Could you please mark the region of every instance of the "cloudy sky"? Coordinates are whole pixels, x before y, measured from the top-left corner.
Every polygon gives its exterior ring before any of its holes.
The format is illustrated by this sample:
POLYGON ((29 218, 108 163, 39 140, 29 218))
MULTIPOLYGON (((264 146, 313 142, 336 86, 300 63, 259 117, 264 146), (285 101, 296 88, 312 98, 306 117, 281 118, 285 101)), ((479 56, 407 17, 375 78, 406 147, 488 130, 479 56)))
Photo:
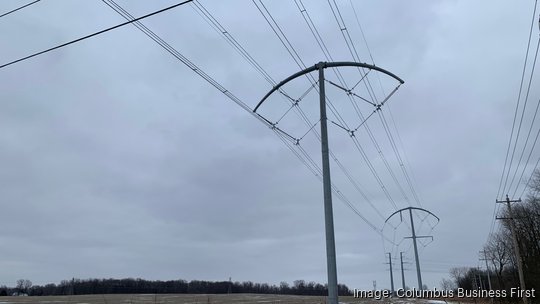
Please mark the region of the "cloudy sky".
MULTIPOLYGON (((299 279, 326 283, 326 265, 322 184, 273 132, 134 27, 129 25, 41 56, 0 69, 0 241, 0 284, 13 285, 18 278, 28 278, 38 285, 70 278, 134 277, 157 279, 247 280, 274 283, 299 279)), ((435 236, 432 243, 419 244, 424 283, 435 288, 453 266, 478 266, 478 254, 489 233, 520 82, 534 1, 352 1, 336 0, 347 31, 342 31, 332 12, 334 1, 304 1, 305 8, 335 61, 353 61, 342 32, 349 34, 361 61, 375 64, 401 77, 405 82, 382 109, 404 164, 400 165, 378 112, 367 121, 373 140, 362 125, 355 136, 389 195, 385 194, 351 137, 341 128, 329 123, 330 149, 368 199, 364 198, 334 160, 331 164, 333 182, 374 229, 334 195, 335 231, 339 281, 353 288, 390 287, 384 252, 405 252, 407 285, 416 286, 411 242, 401 237, 410 235, 409 223, 396 218, 383 227, 384 219, 398 208, 421 205, 441 218, 440 223, 419 213, 414 216, 420 234, 435 236), (421 204, 416 201, 401 167, 405 167, 421 204)), ((256 6, 270 13, 307 67, 326 59, 294 1, 249 1, 199 1, 276 82, 300 70, 256 6)), ((273 87, 210 26, 194 5, 185 5, 142 21, 152 30, 251 108, 273 87)), ((101 1, 44 0, 0 19, 1 64, 125 21, 122 17, 101 1)), ((321 155, 316 136, 292 109, 277 125, 301 141, 300 145, 319 166, 321 155)), ((327 83, 328 99, 353 130, 361 122, 345 92, 327 83)), ((376 100, 380 101, 399 84, 386 75, 370 71, 368 78, 376 100)), ((120 1, 116 2, 136 17, 175 3, 171 1, 120 1)), ((261 107, 260 113, 275 122, 288 110, 287 100, 276 94, 261 107)), ((313 89, 299 104, 312 123, 318 122, 318 97, 313 89)), ((308 78, 300 78, 283 88, 295 99, 311 86, 308 78)), ((362 71, 345 67, 341 72, 349 88, 359 81, 362 71)), ((11 0, 0 2, 0 14, 28 2, 11 0)), ((355 98, 359 110, 367 116, 374 107, 355 98)), ((531 115, 540 91, 533 84, 530 95, 531 115)), ((370 99, 366 82, 357 86, 357 94, 370 99)), ((530 171, 540 153, 535 151, 526 169, 530 171)), ((328 79, 338 84, 334 71, 327 70, 328 79)), ((329 112, 329 119, 337 122, 337 115, 329 112)), ((533 50, 538 28, 533 28, 533 50)), ((525 117, 524 130, 531 120, 525 117)))

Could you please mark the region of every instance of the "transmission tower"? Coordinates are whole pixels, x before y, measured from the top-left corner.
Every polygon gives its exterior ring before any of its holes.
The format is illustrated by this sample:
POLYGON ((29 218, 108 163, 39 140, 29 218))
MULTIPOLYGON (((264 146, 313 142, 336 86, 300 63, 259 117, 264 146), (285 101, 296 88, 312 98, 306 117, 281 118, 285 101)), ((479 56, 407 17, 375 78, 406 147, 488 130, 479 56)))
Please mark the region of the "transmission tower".
POLYGON ((405 279, 404 270, 403 263, 404 265, 403 258, 403 253, 405 252, 400 252, 400 258, 401 272, 402 284, 402 288, 403 290, 407 289, 405 287, 405 279))
POLYGON ((413 241, 413 245, 415 256, 416 267, 417 273, 418 286, 419 290, 423 290, 423 287, 421 275, 419 259, 417 244, 417 238, 429 238, 433 239, 433 236, 420 236, 416 235, 416 234, 412 212, 414 210, 418 210, 426 213, 434 217, 439 221, 440 219, 435 215, 431 212, 425 209, 416 207, 407 207, 396 211, 393 213, 386 219, 385 223, 387 223, 390 218, 399 213, 400 219, 403 222, 403 217, 402 212, 408 210, 409 212, 410 222, 411 226, 412 236, 404 238, 411 238, 413 241))
POLYGON ((392 263, 393 265, 391 254, 391 252, 387 252, 389 261, 388 262, 390 269, 389 268, 390 274, 391 290, 391 294, 393 295, 395 290, 394 287, 393 272, 392 263))
MULTIPOLYGON (((354 67, 377 71, 385 74, 397 80, 401 85, 405 82, 392 73, 376 66, 364 63, 352 62, 320 62, 316 64, 292 75, 282 81, 272 88, 261 100, 254 109, 253 112, 258 114, 257 111, 267 98, 287 83, 301 76, 306 75, 312 72, 318 71, 318 76, 320 108, 320 121, 323 181, 325 224, 326 246, 328 285, 328 304, 338 304, 338 287, 336 259, 332 199, 332 187, 330 169, 328 139, 326 106, 325 81, 324 69, 329 68, 354 67)), ((389 95, 383 102, 376 106, 378 110, 391 95, 389 95)), ((262 119, 268 120, 259 114, 262 119)), ((272 124, 275 129, 276 124, 272 124)))

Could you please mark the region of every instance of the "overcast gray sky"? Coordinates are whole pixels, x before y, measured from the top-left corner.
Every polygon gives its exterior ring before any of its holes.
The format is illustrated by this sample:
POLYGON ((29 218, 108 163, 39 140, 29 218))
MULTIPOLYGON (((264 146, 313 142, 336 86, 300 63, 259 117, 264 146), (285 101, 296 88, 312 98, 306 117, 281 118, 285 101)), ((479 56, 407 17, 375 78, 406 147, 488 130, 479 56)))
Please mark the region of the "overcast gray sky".
MULTIPOLYGON (((72 278, 137 277, 152 279, 187 279, 251 281, 276 283, 301 279, 326 283, 326 268, 322 184, 269 129, 132 26, 125 27, 0 70, 0 205, 0 284, 13 285, 18 278, 27 278, 38 284, 72 278)), ((442 218, 431 232, 434 221, 421 223, 420 232, 434 235, 434 242, 420 249, 424 283, 435 288, 453 266, 478 266, 477 256, 488 234, 514 112, 534 1, 452 1, 353 1, 375 63, 406 81, 382 110, 388 120, 393 117, 403 144, 398 146, 423 207, 442 218)), ((189 4, 144 20, 146 25, 252 108, 271 87, 189 4)), ((0 19, 1 64, 124 21, 121 17, 100 1, 46 0, 0 19)), ((406 251, 407 262, 414 262, 409 240, 401 241, 408 234, 407 223, 395 228, 384 226, 384 235, 400 245, 394 247, 334 196, 334 209, 339 281, 353 288, 370 288, 374 279, 380 288, 389 287, 385 251, 406 251)), ((277 82, 300 70, 251 0, 217 1, 199 0, 277 82)), ((416 204, 377 113, 367 123, 408 199, 403 196, 363 127, 356 136, 399 209, 416 204)), ((395 211, 346 132, 330 123, 330 146, 384 218, 395 211)), ((293 1, 263 1, 307 66, 325 59, 293 1)), ((327 1, 303 1, 335 61, 353 60, 327 1)), ((332 161, 331 166, 335 183, 360 212, 381 230, 384 222, 332 161)), ((362 62, 372 62, 349 1, 336 0, 362 62)), ((345 93, 327 84, 332 103, 352 125, 360 123, 345 93)), ((117 1, 136 17, 176 2, 172 1, 117 1)), ((371 72, 369 77, 380 100, 398 84, 387 76, 371 72)), ((299 138, 307 128, 291 110, 279 126, 299 138)), ((274 118, 288 109, 282 99, 275 95, 261 109, 262 114, 274 118)), ((317 121, 317 94, 313 91, 300 104, 312 121, 317 121)), ((301 143, 318 164, 321 156, 314 136, 310 133, 301 143)), ((309 85, 304 78, 285 87, 296 99, 309 85)), ((343 75, 351 86, 361 77, 354 69, 343 69, 343 75)), ((406 285, 416 286, 414 264, 407 264, 406 285)), ((1 1, 0 14, 28 2, 1 1)), ((530 104, 536 104, 540 91, 533 84, 530 104)), ((528 168, 532 168, 539 154, 536 150, 528 168)), ((368 95, 360 84, 357 94, 368 95)), ((367 116, 371 107, 361 104, 367 116)), ((337 83, 336 77, 328 70, 329 78, 337 83)))

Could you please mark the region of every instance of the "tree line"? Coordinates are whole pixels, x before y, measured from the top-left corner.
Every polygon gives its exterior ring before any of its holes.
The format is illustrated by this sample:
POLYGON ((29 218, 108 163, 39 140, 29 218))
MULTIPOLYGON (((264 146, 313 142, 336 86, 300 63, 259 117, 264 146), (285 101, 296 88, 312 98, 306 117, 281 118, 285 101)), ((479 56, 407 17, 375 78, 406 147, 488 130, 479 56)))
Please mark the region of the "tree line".
MULTIPOLYGON (((146 294, 150 293, 161 294, 173 293, 178 294, 215 294, 238 293, 277 294, 298 295, 307 295, 322 296, 327 295, 327 286, 314 282, 307 282, 303 280, 295 280, 291 286, 286 282, 282 282, 278 285, 273 285, 265 283, 256 283, 249 281, 241 282, 219 281, 210 281, 194 280, 190 281, 182 280, 156 281, 150 280, 129 278, 121 279, 114 279, 81 279, 63 280, 58 284, 34 285, 28 280, 19 280, 16 287, 10 287, 4 286, 0 287, 0 296, 19 294, 24 294, 32 296, 65 295, 102 294, 128 294, 133 293, 146 294)), ((340 284, 338 287, 339 294, 343 296, 352 294, 350 290, 346 285, 340 284)))
MULTIPOLYGON (((527 197, 520 202, 512 203, 512 219, 505 205, 501 206, 499 215, 502 219, 498 229, 491 234, 480 254, 480 258, 487 259, 492 290, 509 290, 513 287, 520 287, 517 262, 511 230, 512 220, 515 225, 515 232, 522 262, 526 289, 540 290, 540 171, 536 170, 529 182, 527 197)), ((443 280, 443 288, 456 287, 468 289, 489 289, 488 272, 485 266, 485 261, 482 261, 483 268, 469 268, 465 267, 453 268, 450 272, 454 282, 443 280)))

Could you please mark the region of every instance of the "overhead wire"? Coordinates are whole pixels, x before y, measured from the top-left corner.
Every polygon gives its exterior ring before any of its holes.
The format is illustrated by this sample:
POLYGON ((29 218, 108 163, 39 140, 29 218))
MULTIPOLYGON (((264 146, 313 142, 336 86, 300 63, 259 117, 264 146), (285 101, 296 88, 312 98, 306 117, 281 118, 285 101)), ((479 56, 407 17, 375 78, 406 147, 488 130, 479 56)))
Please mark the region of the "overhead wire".
MULTIPOLYGON (((320 169, 311 158, 306 158, 296 151, 290 143, 292 137, 282 130, 271 125, 268 121, 261 119, 261 117, 253 112, 246 104, 242 102, 231 93, 220 85, 216 86, 217 82, 213 81, 209 81, 221 91, 238 104, 245 110, 254 115, 261 121, 272 128, 275 133, 286 145, 293 153, 315 176, 320 177, 321 173, 320 169)), ((145 26, 139 23, 133 24, 153 40, 168 51, 178 59, 189 66, 190 66, 193 71, 198 72, 198 74, 208 76, 202 70, 197 67, 178 52, 157 35, 145 26)), ((354 207, 346 197, 333 184, 333 189, 340 199, 344 202, 367 223, 378 232, 378 229, 354 207)), ((132 16, 118 4, 112 0, 103 0, 107 5, 127 19, 133 18, 132 16)), ((251 61, 254 65, 259 67, 260 72, 265 73, 265 72, 249 54, 244 49, 245 58, 251 61)), ((209 13, 203 6, 197 6, 200 8, 208 15, 209 13)), ((241 48, 242 47, 237 41, 235 44, 241 48)), ((272 79, 267 76, 268 81, 272 79)), ((208 81, 208 77, 203 77, 208 81)), ((302 148, 301 152, 306 152, 302 148)), ((304 96, 308 93, 304 93, 304 96)), ((228 35, 233 39, 232 36, 228 35)))
MULTIPOLYGON (((405 178, 407 182, 415 200, 418 206, 422 207, 422 205, 419 196, 409 175, 406 168, 403 163, 400 154, 396 153, 399 163, 402 168, 405 178)), ((373 56, 363 29, 356 9, 352 0, 349 0, 354 15, 363 40, 366 46, 371 62, 375 65, 375 61, 373 56)), ((389 104, 387 107, 388 111, 391 117, 392 122, 402 150, 405 158, 410 168, 411 174, 412 176, 412 168, 407 158, 406 151, 402 142, 400 134, 394 119, 391 113, 389 104)), ((377 74, 379 85, 383 94, 385 94, 384 89, 381 82, 380 76, 381 75, 377 74)), ((383 114, 385 112, 380 112, 383 114)), ((393 145, 395 146, 395 142, 393 145)), ((393 141, 393 139, 390 140, 393 141)), ((414 181, 414 175, 413 178, 414 181)))
MULTIPOLYGON (((196 10, 207 22, 211 27, 215 29, 218 34, 223 34, 225 39, 268 81, 273 86, 277 85, 274 80, 265 70, 218 20, 212 14, 200 1, 193 1, 193 6, 196 10)), ((308 126, 311 125, 308 130, 304 135, 297 139, 297 143, 312 130, 320 141, 320 135, 315 131, 313 129, 320 121, 312 123, 301 109, 299 103, 312 89, 317 87, 318 79, 304 92, 300 98, 296 99, 291 97, 281 89, 279 90, 281 94, 287 97, 291 102, 291 107, 274 123, 276 124, 287 114, 294 108, 299 112, 304 121, 308 126)), ((381 213, 373 204, 348 171, 341 163, 334 153, 330 151, 330 155, 347 177, 356 189, 366 201, 376 212, 380 217, 384 219, 381 213)), ((299 60, 303 65, 303 62, 286 36, 280 40, 284 43, 286 43, 294 50, 289 52, 292 56, 297 55, 299 60)), ((278 30, 284 35, 283 31, 280 29, 278 30)), ((353 212, 358 213, 357 209, 353 212)), ((368 225, 372 225, 369 221, 368 225)))
MULTIPOLYGON (((376 106, 376 104, 352 92, 352 89, 347 89, 347 83, 338 68, 332 68, 337 77, 341 85, 335 84, 333 81, 326 80, 331 84, 341 89, 346 92, 355 110, 363 121, 360 124, 354 131, 356 131, 359 127, 364 125, 372 141, 377 148, 379 154, 391 176, 403 195, 407 202, 408 198, 404 192, 393 171, 386 160, 375 138, 367 125, 367 118, 363 117, 358 108, 351 95, 353 95, 372 105, 376 106)), ((319 32, 302 0, 294 0, 295 3, 309 29, 324 55, 328 61, 333 61, 332 56, 319 32)), ((374 169, 369 158, 363 157, 364 160, 390 202, 396 210, 397 206, 387 189, 382 183, 382 181, 374 169)), ((352 135, 348 127, 344 126, 332 121, 334 124, 347 131, 352 135)), ((366 78, 367 72, 359 82, 366 78)), ((373 112, 367 117, 369 118, 373 114, 373 112)))
MULTIPOLYGON (((525 115, 525 111, 527 103, 529 96, 531 86, 534 75, 536 62, 540 45, 540 35, 537 43, 536 50, 529 79, 529 82, 525 96, 525 99, 519 127, 518 130, 518 137, 519 135, 519 131, 521 127, 521 124, 525 115)), ((539 102, 537 104, 536 109, 533 118, 532 117, 531 125, 527 134, 522 151, 520 154, 520 156, 510 183, 507 190, 511 189, 517 173, 519 169, 520 165, 530 137, 531 132, 533 128, 538 111, 539 102)), ((516 144, 517 146, 517 141, 516 144)), ((516 191, 517 193, 517 188, 516 191)))
MULTIPOLYGON (((505 159, 496 196, 496 199, 502 199, 505 193, 507 180, 510 173, 512 160, 511 160, 506 174, 508 162, 516 125, 519 109, 527 64, 528 60, 533 28, 534 26, 536 15, 538 0, 535 0, 527 44, 521 77, 518 95, 509 139, 506 151, 505 159), (505 180, 504 188, 503 185, 503 180, 505 180)), ((496 216, 500 209, 499 204, 494 204, 492 218, 488 235, 488 239, 493 236, 496 224, 496 216)), ((515 143, 517 144, 518 136, 516 135, 515 143)), ((526 191, 527 186, 525 186, 523 193, 526 191)), ((513 158, 513 151, 511 159, 513 158)), ((515 152, 515 144, 514 146, 514 150, 515 152)))
MULTIPOLYGON (((123 23, 98 31, 93 33, 50 48, 21 58, 7 63, 0 66, 1 69, 17 63, 46 53, 81 41, 104 33, 129 24, 133 24, 135 26, 171 54, 208 82, 234 102, 266 125, 272 127, 268 122, 252 112, 249 106, 243 102, 220 84, 203 71, 175 49, 141 23, 140 20, 147 18, 185 4, 194 0, 187 0, 136 18, 131 15, 112 0, 101 0, 118 13, 128 20, 123 23)), ((276 130, 274 125, 273 129, 280 138, 285 140, 282 130, 276 130)), ((344 198, 344 196, 337 188, 333 187, 339 197, 344 198)), ((377 229, 373 224, 372 228, 377 229)), ((365 221, 369 223, 365 217, 365 221)), ((317 174, 315 170, 313 172, 317 174)))
MULTIPOLYGON (((391 105, 389 102, 386 107, 386 109, 389 113, 391 122, 397 136, 404 157, 406 162, 406 164, 409 168, 410 173, 410 181, 412 185, 408 185, 411 187, 415 190, 418 186, 418 182, 416 180, 412 166, 408 158, 405 147, 403 142, 393 115, 391 109, 391 105), (416 183, 416 187, 414 186, 416 183)), ((418 199, 417 203, 418 203, 421 208, 422 206, 420 196, 416 190, 413 191, 413 196, 415 196, 415 200, 418 199)))
MULTIPOLYGON (((252 0, 253 3, 282 44, 300 69, 304 69, 308 68, 282 29, 268 9, 262 0, 258 0, 259 4, 258 5, 256 0, 252 0)), ((333 115, 339 120, 342 125, 347 125, 333 104, 329 99, 327 95, 326 97, 327 105, 333 115)), ((312 85, 316 80, 313 75, 309 74, 304 75, 312 85)))
MULTIPOLYGON (((348 49, 355 62, 361 62, 360 58, 358 53, 353 39, 352 39, 344 20, 338 5, 335 0, 327 0, 328 3, 331 9, 331 11, 336 21, 342 35, 346 43, 348 49)), ((377 98, 368 77, 364 77, 367 79, 364 83, 366 87, 368 93, 373 100, 377 101, 377 98)), ((357 68, 357 69, 362 77, 366 74, 363 68, 357 68)))
POLYGON ((11 10, 7 12, 0 14, 0 18, 4 17, 20 10, 24 8, 28 7, 41 1, 42 0, 36 0, 31 2, 14 9, 11 10))
POLYGON ((213 86, 226 96, 251 115, 264 124, 269 127, 271 127, 270 123, 254 113, 252 111, 250 107, 236 96, 224 87, 186 57, 165 41, 159 36, 135 18, 127 11, 113 0, 101 0, 104 3, 131 23, 165 50, 213 86))
POLYGON ((64 47, 87 39, 110 31, 124 26, 147 18, 164 12, 188 3, 194 0, 187 0, 167 7, 139 17, 129 20, 125 22, 93 33, 61 44, 29 55, 9 62, 4 64, 0 65, 0 69, 32 58, 64 47))
MULTIPOLYGON (((353 40, 351 37, 339 7, 335 0, 328 0, 328 3, 348 48, 351 55, 355 61, 359 62, 360 60, 358 53, 353 40)), ((405 179, 409 186, 417 204, 421 206, 420 201, 412 184, 404 166, 402 164, 401 157, 397 151, 398 150, 393 149, 401 169, 404 173, 405 179)), ((403 188, 399 182, 397 182, 397 178, 393 172, 389 167, 386 159, 382 153, 381 158, 385 164, 392 178, 396 183, 406 202, 407 202, 411 205, 408 197, 404 192, 403 188)), ((366 88, 372 99, 377 100, 376 95, 370 82, 368 77, 359 69, 362 78, 366 77, 366 88)), ((378 147, 379 145, 373 135, 367 124, 365 124, 366 131, 367 131, 375 146, 378 147)), ((387 136, 393 148, 396 146, 393 137, 387 133, 387 136)), ((363 116, 358 108, 355 106, 355 110, 358 116, 363 120, 363 116)), ((356 13, 357 22, 360 28, 361 26, 357 15, 356 13)), ((373 64, 374 62, 373 57, 369 51, 373 64)), ((367 40, 365 40, 365 36, 363 36, 366 43, 367 45, 367 40)), ((361 29, 362 34, 363 34, 363 30, 361 29)), ((382 84, 380 84, 382 90, 382 84)))
POLYGON ((532 171, 530 176, 529 177, 521 194, 520 197, 524 197, 523 196, 529 185, 535 173, 537 168, 540 163, 540 157, 539 157, 532 171))
MULTIPOLYGON (((306 68, 305 64, 286 35, 268 9, 261 0, 259 0, 259 4, 254 0, 253 2, 261 14, 270 26, 288 52, 293 58, 296 64, 301 68, 306 68)), ((359 190, 358 183, 351 180, 351 175, 341 163, 337 159, 333 153, 331 153, 331 157, 337 162, 340 168, 351 182, 356 189, 359 190)), ((340 123, 346 124, 337 110, 333 106, 331 102, 329 102, 329 108, 340 121, 340 123)), ((321 37, 321 41, 317 40, 321 48, 325 49, 325 53, 331 56, 321 37)), ((315 27, 312 32, 316 37, 318 32, 315 27)), ((377 209, 377 212, 381 218, 384 218, 377 209)), ((299 5, 303 5, 301 2, 295 1, 299 5)), ((363 198, 367 198, 362 192, 361 194, 363 198)), ((364 158, 369 162, 370 162, 369 158, 364 158)), ((372 203, 368 201, 368 204, 372 205, 372 203)), ((315 81, 311 78, 311 82, 315 81)))
MULTIPOLYGON (((525 164, 529 164, 529 162, 533 153, 535 147, 537 143, 540 133, 540 127, 536 135, 526 161, 525 164)), ((527 189, 529 184, 530 179, 530 177, 524 185, 523 190, 520 196, 518 197, 522 198, 524 193, 527 189)), ((524 165, 519 180, 521 181, 523 180, 523 176, 527 167, 528 166, 524 165)), ((532 176, 537 168, 538 161, 531 171, 531 176, 532 176)), ((515 191, 513 192, 512 197, 515 197, 516 193, 519 188, 518 185, 520 184, 516 185, 515 191)), ((540 104, 540 100, 539 98, 538 104, 540 104)), ((537 108, 538 110, 538 105, 537 108)))
MULTIPOLYGON (((520 84, 514 116, 509 140, 506 153, 504 165, 499 184, 499 188, 497 192, 496 198, 499 199, 499 195, 505 196, 504 194, 513 157, 513 152, 508 169, 508 174, 506 174, 506 180, 505 178, 505 174, 507 167, 509 157, 517 119, 518 115, 524 78, 527 65, 530 46, 532 35, 533 28, 535 19, 538 0, 535 0, 531 23, 530 27, 528 41, 524 61, 521 78, 520 84), (503 188, 503 179, 506 181, 503 188), (500 192, 502 188, 502 193, 500 192)), ((517 144, 518 134, 515 141, 517 144)), ((514 146, 514 152, 515 150, 515 144, 514 146)))
MULTIPOLYGON (((405 166, 396 145, 389 126, 384 116, 384 112, 382 111, 376 111, 379 115, 381 119, 381 122, 389 140, 399 165, 411 192, 418 206, 422 207, 420 200, 405 166)), ((352 1, 350 0, 350 4, 355 15, 356 21, 372 62, 375 66, 375 62, 360 22, 359 17, 352 1)), ((391 116, 393 125, 401 145, 403 152, 406 158, 405 149, 396 124, 392 116, 391 116)), ((334 3, 343 23, 342 34, 344 30, 349 34, 344 21, 339 10, 337 3, 334 3)), ((385 94, 379 74, 377 74, 379 85, 383 94, 385 94)), ((433 231, 434 227, 428 220, 428 223, 431 228, 430 234, 433 231)), ((391 115, 389 104, 387 107, 390 114, 391 115)), ((422 221, 419 228, 420 230, 424 221, 422 221)), ((354 53, 349 49, 354 59, 354 53)), ((355 48, 354 50, 358 59, 358 55, 355 48)), ((351 38, 351 44, 355 45, 351 38)), ((403 194, 403 189, 399 186, 399 187, 403 194)), ((336 15, 334 15, 339 25, 336 15)), ((344 34, 343 36, 345 40, 347 40, 344 34)), ((406 201, 410 203, 406 196, 406 201)), ((407 161, 410 167, 410 162, 407 161)), ((353 88, 357 86, 358 82, 353 88)))
POLYGON ((386 133, 390 141, 391 146, 397 159, 398 163, 407 183, 412 194, 418 206, 422 207, 420 200, 414 187, 411 179, 407 171, 400 153, 390 128, 383 111, 382 110, 378 112, 381 122, 386 133))
MULTIPOLYGON (((417 204, 421 207, 422 205, 407 171, 403 163, 403 161, 389 127, 384 116, 384 112, 380 111, 379 115, 383 116, 382 117, 382 123, 395 155, 399 165, 402 171, 411 192, 417 204)), ((356 22, 359 28, 364 42, 368 51, 368 53, 373 64, 376 65, 368 43, 363 30, 357 13, 353 3, 350 1, 351 6, 353 10, 355 16, 356 22)), ((384 90, 381 82, 380 77, 378 77, 379 84, 384 95, 384 90)), ((399 137, 399 133, 394 121, 394 126, 396 130, 396 133, 399 137)), ((339 12, 339 7, 335 4, 337 12, 341 15, 339 12)), ((405 150, 402 145, 403 152, 405 150)), ((342 18, 343 25, 345 24, 342 18)))

